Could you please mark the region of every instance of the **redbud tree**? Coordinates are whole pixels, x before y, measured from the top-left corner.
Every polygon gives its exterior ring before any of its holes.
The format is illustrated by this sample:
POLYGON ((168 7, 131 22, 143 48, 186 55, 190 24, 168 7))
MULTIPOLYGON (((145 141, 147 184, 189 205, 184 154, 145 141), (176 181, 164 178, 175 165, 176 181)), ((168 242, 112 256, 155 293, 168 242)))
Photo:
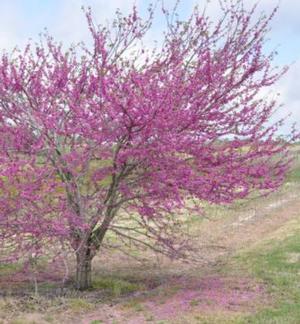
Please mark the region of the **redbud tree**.
POLYGON ((254 191, 263 193, 275 190, 282 182, 289 163, 285 159, 287 147, 275 138, 280 122, 271 124, 270 120, 277 103, 261 96, 261 90, 270 87, 285 72, 272 67, 273 53, 265 53, 263 47, 270 22, 276 10, 269 15, 258 15, 255 7, 246 10, 241 1, 225 1, 221 7, 220 19, 213 21, 196 7, 189 18, 183 21, 173 12, 163 9, 162 14, 166 19, 166 28, 161 41, 155 47, 145 46, 143 40, 153 21, 154 9, 150 6, 147 18, 141 18, 135 7, 127 17, 118 12, 110 25, 95 25, 90 9, 85 12, 93 45, 77 44, 67 49, 46 33, 38 43, 30 43, 24 49, 2 54, 0 62, 0 228, 2 260, 15 260, 26 255, 69 246, 76 255, 76 287, 81 290, 91 286, 91 260, 105 244, 105 236, 114 235, 121 241, 130 240, 171 256, 179 255, 184 249, 184 242, 178 234, 179 220, 193 201, 226 204, 245 197, 254 191))

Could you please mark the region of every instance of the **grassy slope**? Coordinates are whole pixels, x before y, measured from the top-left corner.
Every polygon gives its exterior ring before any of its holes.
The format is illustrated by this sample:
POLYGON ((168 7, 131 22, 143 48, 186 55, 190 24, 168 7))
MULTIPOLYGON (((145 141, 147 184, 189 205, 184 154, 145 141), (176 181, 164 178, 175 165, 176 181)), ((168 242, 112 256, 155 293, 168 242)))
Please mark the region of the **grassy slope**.
MULTIPOLYGON (((232 321, 234 323, 260 323, 264 324, 271 323, 282 324, 280 323, 296 324, 300 323, 300 216, 298 219, 285 225, 280 231, 278 237, 268 241, 263 240, 255 247, 241 253, 235 257, 234 267, 227 269, 230 271, 247 272, 259 280, 261 280, 265 283, 269 293, 272 297, 272 305, 263 308, 256 313, 250 316, 243 316, 232 321)), ((294 167, 287 177, 287 182, 300 182, 300 162, 298 158, 295 163, 294 167)))
POLYGON ((300 318, 300 221, 297 230, 288 232, 286 238, 282 240, 271 240, 258 244, 255 249, 251 248, 240 253, 232 259, 223 271, 228 274, 243 275, 249 275, 265 285, 269 300, 266 305, 259 305, 257 311, 252 314, 234 313, 209 314, 205 315, 200 313, 197 315, 194 314, 181 317, 177 323, 189 323, 222 324, 220 323, 243 324, 249 323, 258 324, 300 324, 300 318))
POLYGON ((300 243, 300 231, 299 229, 293 233, 288 233, 291 235, 282 240, 271 240, 266 245, 257 247, 253 250, 240 255, 237 259, 250 273, 265 283, 273 299, 272 306, 263 309, 254 315, 245 318, 243 322, 250 323, 300 323, 300 243))
MULTIPOLYGON (((281 324, 285 323, 292 324, 300 323, 300 216, 298 219, 285 225, 281 230, 277 238, 267 241, 262 240, 255 248, 242 252, 235 258, 236 262, 233 271, 246 271, 253 276, 262 281, 266 284, 268 291, 272 297, 272 306, 264 307, 255 314, 237 319, 233 322, 240 323, 260 323, 264 324, 271 323, 281 324)), ((300 182, 300 162, 298 158, 295 162, 294 167, 287 177, 287 182, 300 182)))

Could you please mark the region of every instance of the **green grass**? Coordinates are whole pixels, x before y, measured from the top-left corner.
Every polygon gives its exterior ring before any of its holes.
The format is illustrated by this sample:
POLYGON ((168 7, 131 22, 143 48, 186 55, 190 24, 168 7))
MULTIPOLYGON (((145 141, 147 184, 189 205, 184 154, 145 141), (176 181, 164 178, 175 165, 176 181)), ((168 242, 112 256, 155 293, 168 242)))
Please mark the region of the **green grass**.
POLYGON ((21 269, 22 265, 23 264, 17 263, 4 263, 0 264, 0 277, 3 276, 11 275, 17 272, 21 269))
POLYGON ((74 312, 90 311, 94 309, 94 305, 86 300, 85 300, 81 298, 73 298, 69 300, 68 303, 69 308, 74 312))
POLYGON ((280 324, 287 323, 291 324, 296 323, 300 323, 300 233, 298 232, 282 240, 275 240, 268 242, 267 246, 260 249, 253 250, 242 255, 237 258, 240 264, 241 264, 256 277, 264 282, 271 297, 271 306, 264 308, 253 315, 244 318, 243 323, 261 323, 265 324, 272 323, 280 324))
POLYGON ((100 290, 102 289, 106 291, 109 296, 114 297, 119 297, 123 295, 127 295, 136 291, 142 290, 146 288, 141 284, 133 283, 122 279, 110 277, 102 277, 104 278, 95 279, 92 284, 92 290, 100 290))
POLYGON ((300 182, 300 167, 298 167, 296 168, 291 170, 289 174, 288 172, 287 178, 287 181, 292 182, 300 182))
POLYGON ((287 182, 300 182, 300 156, 296 156, 294 160, 292 166, 290 170, 287 174, 286 179, 287 182))

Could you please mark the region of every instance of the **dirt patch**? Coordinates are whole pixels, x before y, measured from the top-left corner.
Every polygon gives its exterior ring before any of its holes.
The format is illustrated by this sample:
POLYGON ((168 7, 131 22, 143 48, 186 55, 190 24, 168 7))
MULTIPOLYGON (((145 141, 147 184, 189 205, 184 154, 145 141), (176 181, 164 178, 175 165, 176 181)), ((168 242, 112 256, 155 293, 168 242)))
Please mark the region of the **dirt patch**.
POLYGON ((287 256, 287 261, 290 263, 300 263, 300 253, 299 253, 293 252, 295 253, 288 253, 287 256))

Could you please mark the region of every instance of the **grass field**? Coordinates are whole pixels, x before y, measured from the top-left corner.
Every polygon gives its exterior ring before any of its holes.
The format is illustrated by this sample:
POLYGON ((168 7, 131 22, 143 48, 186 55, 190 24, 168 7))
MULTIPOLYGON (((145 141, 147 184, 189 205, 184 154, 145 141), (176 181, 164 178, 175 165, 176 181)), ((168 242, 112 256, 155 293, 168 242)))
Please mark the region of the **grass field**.
POLYGON ((299 222, 297 230, 291 230, 287 238, 280 240, 271 240, 265 245, 242 255, 238 259, 252 275, 265 283, 267 289, 271 299, 271 305, 246 318, 246 322, 253 323, 299 323, 300 317, 300 287, 299 283, 300 271, 300 225, 299 222))

